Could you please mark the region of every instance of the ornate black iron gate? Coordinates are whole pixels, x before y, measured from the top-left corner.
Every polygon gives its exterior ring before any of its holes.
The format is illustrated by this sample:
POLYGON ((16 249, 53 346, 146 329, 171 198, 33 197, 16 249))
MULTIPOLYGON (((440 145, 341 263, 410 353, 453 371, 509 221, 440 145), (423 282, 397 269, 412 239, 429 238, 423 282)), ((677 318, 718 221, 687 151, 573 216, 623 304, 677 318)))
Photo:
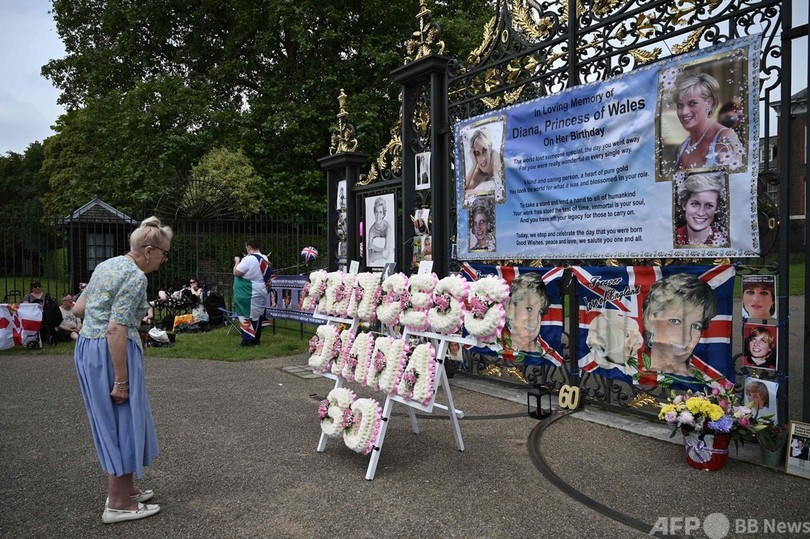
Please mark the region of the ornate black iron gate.
MULTIPOLYGON (((807 140, 796 135, 796 103, 791 100, 793 72, 791 64, 794 41, 807 45, 808 24, 793 25, 793 0, 687 0, 675 3, 670 0, 569 0, 561 2, 526 0, 498 0, 480 45, 463 60, 444 57, 440 30, 424 0, 416 17, 419 28, 410 39, 405 66, 392 73, 403 86, 401 124, 392 128, 392 140, 375 161, 367 175, 360 174, 357 160, 351 169, 342 169, 329 180, 331 201, 336 181, 348 178, 353 197, 349 197, 348 218, 356 233, 360 201, 371 192, 397 192, 399 238, 405 238, 413 208, 431 208, 434 268, 440 275, 457 268, 454 252, 456 223, 451 124, 481 113, 555 93, 581 84, 606 80, 652 62, 744 36, 761 34, 760 91, 761 130, 760 203, 761 258, 740 262, 739 272, 778 274, 780 298, 788 298, 788 255, 792 244, 805 245, 807 227, 803 206, 797 209, 792 194, 804 202, 808 161, 790 160, 795 150, 807 155, 807 140), (431 151, 430 175, 433 180, 429 191, 414 191, 416 154, 431 151), (779 154, 775 153, 777 127, 770 110, 792 111, 778 125, 779 154), (779 257, 765 257, 777 247, 779 257)), ((625 408, 635 389, 593 376, 580 381, 586 399, 625 408)), ((546 367, 526 373, 528 380, 560 388, 576 371, 575 350, 568 350, 569 364, 561 368, 546 367)), ((780 380, 788 380, 788 301, 780 301, 778 318, 786 329, 779 332, 780 380)), ((339 116, 333 143, 336 155, 325 160, 335 160, 352 145, 353 132, 339 116)), ((590 260, 590 265, 669 265, 672 260, 590 260)), ((412 246, 402 239, 397 254, 398 267, 408 271, 412 246)), ((355 233, 348 231, 349 258, 360 257, 362 245, 355 233)), ((575 329, 576 300, 570 286, 568 330, 575 329)), ((570 265, 578 260, 532 260, 531 265, 570 265)), ((784 418, 788 387, 785 383, 779 414, 784 418)), ((807 126, 807 105, 798 111, 802 125, 807 126)), ((801 70, 806 101, 807 65, 801 70)), ((523 265, 530 262, 511 260, 494 263, 523 265)), ((810 418, 810 405, 805 398, 803 415, 810 418)), ((330 223, 340 217, 330 209, 330 223)), ((810 375, 805 371, 803 380, 810 383, 810 375)), ((717 261, 690 260, 705 264, 717 261)))

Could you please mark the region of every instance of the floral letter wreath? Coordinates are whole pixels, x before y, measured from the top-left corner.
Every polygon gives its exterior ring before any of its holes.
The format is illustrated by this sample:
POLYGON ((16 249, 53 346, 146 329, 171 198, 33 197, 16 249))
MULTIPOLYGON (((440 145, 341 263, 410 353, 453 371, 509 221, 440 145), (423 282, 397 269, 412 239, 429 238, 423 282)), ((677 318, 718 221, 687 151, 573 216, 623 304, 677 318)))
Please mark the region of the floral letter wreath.
POLYGON ((354 336, 351 330, 345 328, 340 334, 340 351, 337 359, 331 363, 331 373, 340 377, 344 366, 349 356, 353 344, 354 336))
POLYGON ((471 284, 468 301, 469 308, 464 317, 464 324, 469 334, 484 342, 492 342, 501 334, 505 320, 505 311, 504 304, 509 296, 509 287, 502 278, 495 276, 486 276, 471 284))
POLYGON ((435 274, 418 274, 412 275, 409 279, 409 300, 405 304, 402 312, 400 315, 400 322, 409 329, 419 332, 426 331, 430 324, 428 318, 428 311, 433 305, 433 294, 438 280, 435 274))
POLYGON ((431 343, 424 343, 415 347, 410 357, 397 389, 397 394, 404 398, 418 402, 424 405, 428 405, 435 391, 436 366, 435 355, 435 349, 431 343))
POLYGON ((350 408, 355 399, 355 395, 353 391, 347 388, 336 388, 331 390, 326 399, 322 400, 319 406, 318 413, 321 428, 324 434, 330 437, 336 437, 340 435, 347 426, 351 424, 352 416, 350 408))
POLYGON ((374 353, 368 367, 365 385, 378 391, 382 391, 388 394, 394 393, 406 363, 406 341, 388 336, 376 337, 376 344, 374 353))
POLYGON ((357 382, 363 384, 365 380, 366 367, 371 356, 375 343, 375 341, 372 334, 364 332, 357 335, 351 347, 349 354, 344 361, 340 375, 345 379, 350 382, 357 380, 357 382), (358 378, 358 374, 363 375, 358 378))
POLYGON ((402 310, 402 296, 407 293, 408 283, 408 277, 402 273, 399 273, 388 276, 382 284, 382 301, 377 308, 377 317, 380 322, 387 326, 393 326, 398 322, 399 316, 402 310))
POLYGON ((338 286, 336 291, 333 305, 331 315, 337 317, 345 318, 348 309, 354 285, 355 275, 348 273, 343 273, 342 281, 338 286))
POLYGON ((379 404, 376 400, 369 398, 362 398, 355 401, 351 406, 352 420, 351 425, 347 426, 343 434, 345 444, 349 449, 362 454, 367 454, 373 449, 379 433, 382 422, 382 410, 379 404))
POLYGON ((324 270, 318 270, 311 273, 309 278, 309 282, 305 284, 303 291, 302 310, 306 312, 313 312, 324 294, 326 289, 327 280, 327 272, 324 270))
POLYGON ((343 280, 344 272, 340 271, 337 271, 328 273, 326 291, 324 295, 318 303, 318 312, 328 316, 335 316, 335 305, 339 293, 342 298, 343 290, 343 280))
POLYGON ((354 282, 354 286, 352 292, 352 297, 347 312, 347 316, 352 318, 357 316, 359 320, 370 323, 376 321, 376 307, 380 301, 381 293, 380 283, 381 273, 368 272, 358 274, 354 282))
POLYGON ((337 327, 329 325, 322 325, 317 328, 316 333, 310 341, 309 348, 311 355, 308 362, 315 372, 328 372, 331 368, 331 363, 339 358, 341 342, 339 336, 337 327))
POLYGON ((436 306, 430 309, 428 315, 429 321, 433 330, 441 334, 448 335, 457 333, 461 327, 465 308, 465 302, 468 296, 469 284, 465 279, 457 275, 451 275, 440 280, 436 286, 434 296, 434 302, 436 306))

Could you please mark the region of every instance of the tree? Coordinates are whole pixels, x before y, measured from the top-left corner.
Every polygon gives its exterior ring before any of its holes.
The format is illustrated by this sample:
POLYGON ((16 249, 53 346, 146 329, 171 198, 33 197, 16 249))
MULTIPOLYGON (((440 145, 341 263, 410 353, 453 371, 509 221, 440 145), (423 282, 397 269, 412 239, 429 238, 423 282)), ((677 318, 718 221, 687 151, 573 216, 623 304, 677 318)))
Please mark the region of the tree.
MULTIPOLYGON (((418 1, 365 0, 324 2, 320 0, 245 2, 234 0, 156 0, 134 3, 127 0, 55 0, 53 12, 68 55, 45 65, 42 72, 62 91, 60 101, 69 111, 57 122, 57 134, 46 143, 45 169, 54 185, 69 185, 69 192, 53 192, 46 202, 50 212, 64 212, 73 203, 96 194, 117 207, 134 212, 148 206, 166 185, 188 176, 192 166, 215 147, 240 149, 264 181, 261 191, 270 211, 322 210, 325 206, 325 184, 316 159, 327 155, 341 87, 349 96, 350 121, 357 127, 359 150, 375 156, 386 142, 399 113, 399 87, 390 79, 390 72, 403 64, 405 41, 417 26, 418 1)), ((448 37, 446 54, 464 56, 479 43, 484 22, 492 16, 492 6, 486 0, 465 0, 437 4, 433 19, 454 28, 459 35, 448 37)))
MULTIPOLYGON (((185 191, 183 203, 189 206, 199 205, 194 199, 198 197, 221 198, 226 197, 233 207, 237 216, 248 217, 260 212, 265 203, 264 197, 261 193, 262 180, 257 174, 249 160, 241 150, 236 152, 223 148, 217 148, 205 155, 198 165, 193 167, 192 174, 203 186, 194 192, 185 191)), ((221 204, 223 200, 211 200, 210 204, 221 204)))

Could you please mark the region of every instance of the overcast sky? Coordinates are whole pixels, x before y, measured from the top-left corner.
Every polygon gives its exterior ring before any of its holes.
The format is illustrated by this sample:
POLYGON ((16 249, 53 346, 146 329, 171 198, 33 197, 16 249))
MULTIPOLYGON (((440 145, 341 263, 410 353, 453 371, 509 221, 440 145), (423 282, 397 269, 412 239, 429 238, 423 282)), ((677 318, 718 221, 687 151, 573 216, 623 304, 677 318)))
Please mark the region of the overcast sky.
POLYGON ((43 140, 52 134, 51 127, 63 109, 56 104, 59 94, 49 81, 40 75, 41 67, 51 59, 64 57, 64 49, 56 31, 52 16, 48 12, 51 6, 50 0, 0 0, 0 81, 0 156, 10 151, 23 153, 32 142, 43 140))
MULTIPOLYGON (((40 73, 41 67, 50 60, 63 57, 64 49, 56 31, 52 16, 48 12, 52 6, 49 0, 0 0, 0 84, 0 156, 10 151, 21 153, 34 141, 42 141, 52 134, 51 127, 64 109, 56 104, 59 93, 40 73)), ((793 93, 806 86, 806 78, 802 76, 807 66, 807 52, 806 45, 794 50, 794 86, 793 93)), ((807 1, 794 2, 794 26, 807 22, 807 1)))

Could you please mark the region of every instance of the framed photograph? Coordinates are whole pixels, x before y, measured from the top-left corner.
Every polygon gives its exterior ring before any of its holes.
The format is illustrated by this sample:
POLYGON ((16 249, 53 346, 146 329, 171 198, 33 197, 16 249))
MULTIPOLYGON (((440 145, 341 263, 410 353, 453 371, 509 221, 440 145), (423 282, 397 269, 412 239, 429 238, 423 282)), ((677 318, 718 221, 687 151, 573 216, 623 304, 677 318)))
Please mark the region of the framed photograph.
POLYGON ((339 211, 345 211, 347 207, 347 200, 346 196, 347 182, 346 180, 340 180, 337 185, 337 193, 335 209, 339 211))
POLYGON ((777 412, 777 404, 778 382, 750 377, 744 378, 744 405, 755 410, 758 417, 772 414, 774 423, 780 424, 777 412))
POLYGON ((492 196, 498 204, 505 201, 505 182, 503 152, 506 139, 506 116, 500 115, 469 125, 465 127, 462 133, 462 151, 464 156, 463 167, 463 207, 471 207, 475 199, 482 196, 492 196))
POLYGON ((741 278, 742 302, 742 315, 744 319, 750 319, 775 320, 777 311, 777 302, 775 294, 775 275, 746 275, 741 278))
POLYGON ((469 251, 474 252, 479 251, 492 252, 496 251, 495 214, 495 203, 493 198, 489 197, 476 198, 471 205, 469 210, 468 223, 470 224, 469 251))
POLYGON ((745 367, 773 371, 777 370, 777 360, 778 326, 761 323, 747 322, 743 324, 743 330, 745 338, 743 356, 743 364, 745 367))
POLYGON ((393 219, 396 215, 394 193, 375 196, 365 198, 365 223, 372 223, 366 226, 366 250, 367 266, 383 268, 387 263, 394 263, 396 255, 396 234, 393 219))
POLYGON ((430 235, 430 209, 427 208, 415 209, 414 215, 411 217, 414 227, 414 235, 430 235))
POLYGON ((786 457, 785 472, 794 475, 806 478, 810 478, 810 423, 806 423, 797 421, 791 421, 789 426, 787 452, 786 457))
POLYGON ((415 160, 416 164, 415 168, 416 172, 415 185, 415 190, 420 190, 429 189, 431 185, 430 170, 430 166, 431 152, 422 152, 415 155, 415 160))
POLYGON ((669 179, 679 171, 700 169, 720 165, 726 166, 730 172, 740 172, 747 168, 748 156, 741 141, 748 141, 750 125, 757 125, 748 118, 756 111, 747 110, 749 70, 745 47, 704 57, 699 60, 669 67, 659 74, 659 114, 657 118, 658 142, 657 161, 657 182, 669 179))
POLYGON ((700 171, 680 176, 673 182, 673 228, 675 248, 713 247, 730 247, 729 192, 728 175, 723 168, 717 169, 700 171))

